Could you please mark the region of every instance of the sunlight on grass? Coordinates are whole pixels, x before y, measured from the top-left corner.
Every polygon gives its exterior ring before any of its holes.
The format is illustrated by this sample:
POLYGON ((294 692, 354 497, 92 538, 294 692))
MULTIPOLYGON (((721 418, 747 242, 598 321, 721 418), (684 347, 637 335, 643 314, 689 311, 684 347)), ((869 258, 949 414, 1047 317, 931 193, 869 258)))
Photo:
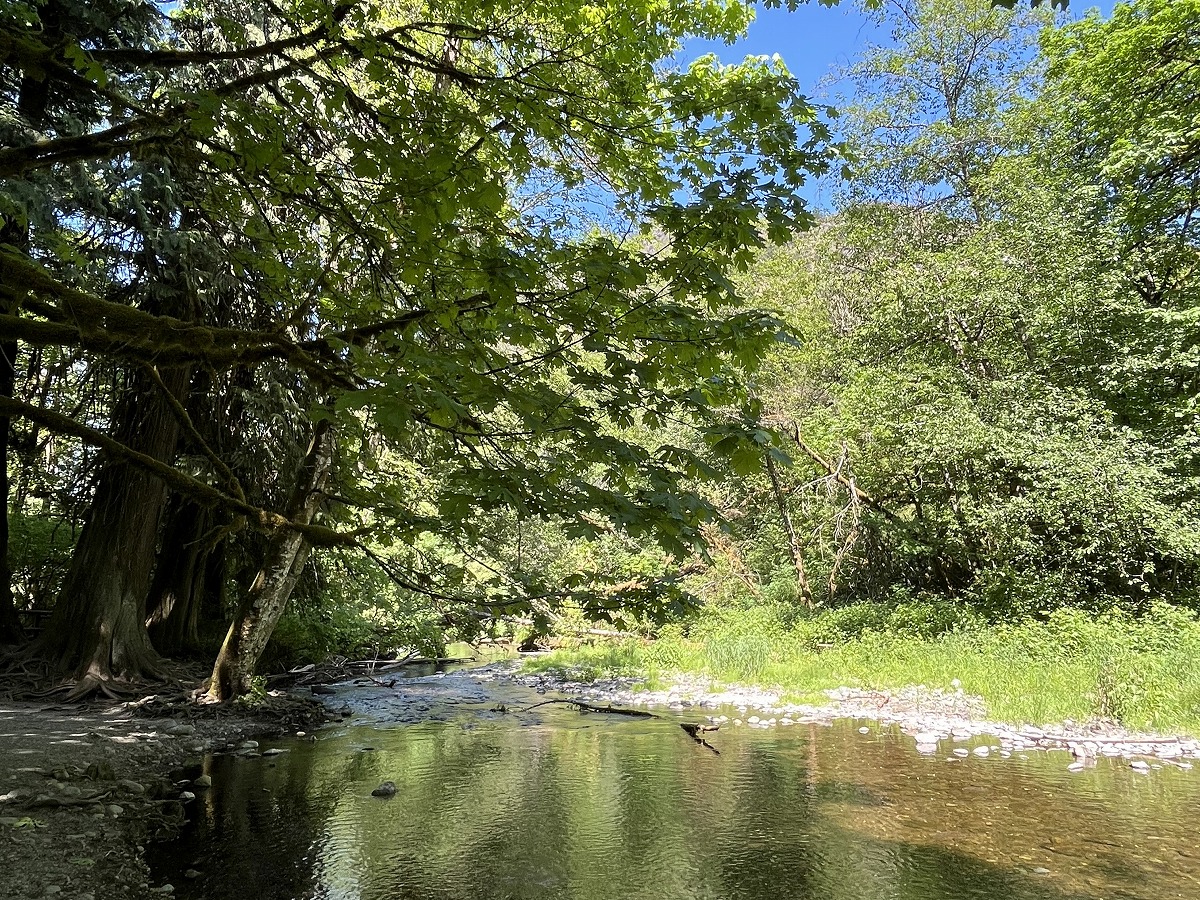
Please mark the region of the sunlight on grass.
MULTIPOLYGON (((824 702, 826 690, 844 686, 872 689, 896 689, 914 684, 950 690, 956 678, 965 692, 984 698, 988 717, 1006 722, 1038 724, 1103 719, 1136 729, 1200 733, 1200 625, 1192 612, 1159 604, 1139 620, 1116 612, 1093 617, 1076 610, 1055 611, 1047 620, 1000 626, 954 623, 943 633, 888 632, 868 625, 842 634, 820 615, 786 622, 777 610, 752 609, 706 617, 687 630, 669 629, 656 641, 627 641, 563 650, 527 663, 527 667, 586 681, 615 676, 642 676, 649 688, 667 684, 678 674, 702 674, 718 684, 750 684, 777 689, 794 702, 824 702)), ((842 625, 853 617, 837 612, 842 625)))

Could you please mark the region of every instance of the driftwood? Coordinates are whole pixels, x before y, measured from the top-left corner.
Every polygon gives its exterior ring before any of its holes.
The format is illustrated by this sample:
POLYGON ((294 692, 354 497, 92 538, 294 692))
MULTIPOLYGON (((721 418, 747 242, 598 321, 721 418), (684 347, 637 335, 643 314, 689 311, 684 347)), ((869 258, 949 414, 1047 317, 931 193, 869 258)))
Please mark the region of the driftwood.
MULTIPOLYGON (((543 700, 521 710, 512 710, 516 712, 527 712, 542 706, 553 704, 561 704, 574 706, 585 712, 593 712, 644 718, 660 718, 658 715, 647 711, 609 706, 603 707, 594 705, 582 700, 567 698, 543 700)), ((507 712, 508 710, 501 705, 495 711, 507 712)))
POLYGON ((585 712, 592 712, 643 718, 660 718, 655 714, 644 710, 615 707, 611 705, 604 707, 593 705, 581 700, 574 699, 566 701, 585 712))
POLYGON ((266 677, 269 686, 283 685, 318 685, 366 674, 384 674, 413 665, 461 663, 474 661, 474 657, 453 658, 449 657, 432 658, 410 655, 399 660, 383 659, 348 660, 340 658, 318 665, 310 664, 266 677))
MULTIPOLYGON (((516 712, 526 712, 550 704, 563 704, 576 707, 582 712, 590 712, 640 718, 664 718, 646 710, 609 706, 598 706, 579 699, 564 698, 544 700, 516 712)), ((719 756, 721 752, 700 735, 719 731, 719 724, 699 723, 686 723, 680 723, 680 728, 696 742, 719 756)), ((510 711, 501 704, 492 711, 504 713, 510 711)))
POLYGON ((701 735, 707 733, 716 732, 720 728, 719 724, 680 723, 681 729, 687 733, 695 741, 710 750, 716 755, 720 755, 720 751, 707 742, 701 735))

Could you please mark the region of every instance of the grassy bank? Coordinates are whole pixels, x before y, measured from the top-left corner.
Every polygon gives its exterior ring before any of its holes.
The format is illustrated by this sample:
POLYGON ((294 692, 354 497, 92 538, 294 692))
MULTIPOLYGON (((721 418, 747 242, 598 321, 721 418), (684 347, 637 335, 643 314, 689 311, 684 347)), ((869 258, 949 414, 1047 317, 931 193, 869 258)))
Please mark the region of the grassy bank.
POLYGON ((1077 610, 1059 610, 1045 620, 991 626, 947 605, 915 603, 886 608, 863 603, 807 617, 786 606, 709 612, 688 628, 670 626, 658 639, 566 648, 528 663, 536 669, 569 669, 585 679, 617 675, 643 675, 651 687, 666 685, 678 673, 703 674, 722 684, 753 684, 781 689, 787 698, 801 702, 822 702, 824 690, 842 686, 882 689, 918 684, 949 689, 956 678, 966 692, 984 697, 989 717, 1000 721, 1040 723, 1107 719, 1133 729, 1200 734, 1200 623, 1193 612, 1162 604, 1138 619, 1116 612, 1094 615, 1077 610))

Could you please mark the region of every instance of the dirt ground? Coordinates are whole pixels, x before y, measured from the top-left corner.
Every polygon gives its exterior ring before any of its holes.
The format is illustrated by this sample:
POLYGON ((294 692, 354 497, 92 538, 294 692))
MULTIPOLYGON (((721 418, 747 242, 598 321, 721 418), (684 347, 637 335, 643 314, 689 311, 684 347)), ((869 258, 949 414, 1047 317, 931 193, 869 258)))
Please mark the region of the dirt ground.
POLYGON ((229 747, 249 738, 314 729, 323 721, 323 710, 316 702, 278 694, 256 709, 199 706, 189 703, 169 703, 150 697, 137 702, 113 705, 40 705, 0 701, 0 899, 56 897, 66 900, 145 900, 172 894, 172 885, 151 884, 142 851, 148 841, 170 836, 182 821, 185 806, 202 787, 186 779, 205 751, 229 747))

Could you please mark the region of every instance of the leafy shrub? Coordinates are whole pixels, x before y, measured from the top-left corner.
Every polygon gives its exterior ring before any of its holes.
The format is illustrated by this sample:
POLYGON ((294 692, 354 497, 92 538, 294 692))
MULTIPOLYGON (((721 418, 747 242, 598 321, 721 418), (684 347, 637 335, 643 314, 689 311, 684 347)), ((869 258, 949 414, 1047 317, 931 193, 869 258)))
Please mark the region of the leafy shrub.
POLYGON ((9 561, 13 574, 13 588, 16 602, 24 608, 47 608, 54 602, 69 566, 76 536, 72 528, 56 517, 15 512, 10 515, 9 561))

